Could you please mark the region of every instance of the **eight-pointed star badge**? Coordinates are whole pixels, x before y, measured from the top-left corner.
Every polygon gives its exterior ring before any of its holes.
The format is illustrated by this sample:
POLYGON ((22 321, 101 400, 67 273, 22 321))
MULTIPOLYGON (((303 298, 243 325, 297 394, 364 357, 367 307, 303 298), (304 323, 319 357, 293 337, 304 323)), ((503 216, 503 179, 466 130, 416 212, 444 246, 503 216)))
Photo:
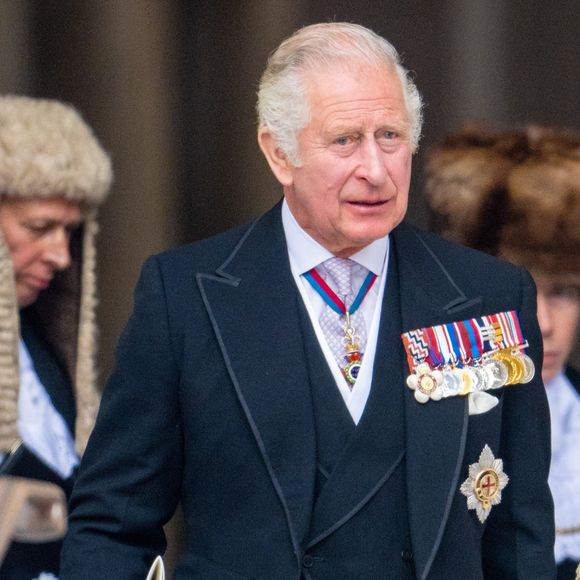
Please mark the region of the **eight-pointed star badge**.
POLYGON ((467 503, 468 509, 475 509, 480 523, 484 523, 490 512, 493 505, 498 505, 501 501, 501 493, 507 484, 509 480, 508 476, 503 472, 503 461, 495 458, 487 443, 480 455, 478 463, 474 463, 469 466, 469 476, 461 485, 460 490, 467 498, 467 503))

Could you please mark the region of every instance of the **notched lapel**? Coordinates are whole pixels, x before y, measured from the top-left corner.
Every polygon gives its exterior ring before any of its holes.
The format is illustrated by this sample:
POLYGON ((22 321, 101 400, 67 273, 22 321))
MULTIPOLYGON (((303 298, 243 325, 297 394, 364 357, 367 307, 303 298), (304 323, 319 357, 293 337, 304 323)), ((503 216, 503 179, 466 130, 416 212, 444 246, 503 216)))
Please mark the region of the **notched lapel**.
POLYGON ((297 553, 308 528, 313 500, 316 462, 314 420, 305 367, 297 307, 298 294, 289 268, 280 217, 271 211, 254 228, 216 274, 197 274, 198 284, 220 345, 226 366, 275 488, 286 513, 295 551, 297 553))
POLYGON ((402 310, 404 331, 442 323, 442 317, 446 315, 449 320, 459 320, 474 317, 481 308, 482 296, 467 296, 452 276, 439 257, 434 252, 420 233, 406 224, 402 224, 392 233, 393 245, 397 253, 400 272, 402 301, 408 303, 412 308, 402 310))
MULTIPOLYGON (((467 397, 455 397, 420 404, 415 400, 412 392, 404 385, 405 395, 407 459, 407 486, 411 535, 418 577, 422 579, 427 577, 441 541, 453 499, 458 488, 466 441, 468 418, 467 397)), ((403 224, 393 234, 394 246, 399 258, 402 328, 406 331, 474 317, 481 313, 481 298, 466 295, 447 270, 444 264, 417 231, 403 224)), ((405 377, 410 372, 405 362, 405 377)))

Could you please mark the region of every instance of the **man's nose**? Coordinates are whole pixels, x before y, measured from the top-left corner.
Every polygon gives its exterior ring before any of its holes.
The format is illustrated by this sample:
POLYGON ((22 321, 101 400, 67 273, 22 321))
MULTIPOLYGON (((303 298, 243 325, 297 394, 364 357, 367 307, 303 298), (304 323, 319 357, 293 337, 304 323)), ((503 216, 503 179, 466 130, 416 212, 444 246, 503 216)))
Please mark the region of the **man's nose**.
POLYGON ((46 260, 50 262, 56 270, 63 270, 69 267, 71 263, 70 248, 70 235, 66 229, 62 228, 54 232, 46 249, 45 256, 46 260))
POLYGON ((542 291, 538 291, 537 298, 537 317, 542 336, 545 337, 549 336, 553 330, 553 322, 550 308, 546 297, 542 291))
POLYGON ((361 159, 360 172, 361 176, 368 180, 372 185, 377 186, 382 185, 387 178, 387 171, 384 160, 382 151, 375 139, 364 139, 361 145, 361 159))

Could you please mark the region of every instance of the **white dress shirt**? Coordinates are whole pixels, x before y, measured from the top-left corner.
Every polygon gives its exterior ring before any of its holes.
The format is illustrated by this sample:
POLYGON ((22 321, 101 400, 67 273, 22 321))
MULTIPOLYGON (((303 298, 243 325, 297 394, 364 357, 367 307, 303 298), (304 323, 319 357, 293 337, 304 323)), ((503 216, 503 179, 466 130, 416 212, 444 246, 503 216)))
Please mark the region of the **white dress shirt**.
POLYGON ((19 354, 20 384, 18 402, 18 430, 24 444, 65 480, 71 475, 79 460, 74 447, 74 440, 63 418, 54 406, 47 392, 41 382, 34 368, 33 362, 24 342, 20 340, 19 354))
MULTIPOLYGON (((549 483, 554 500, 556 528, 562 530, 580 528, 580 397, 574 387, 562 372, 546 386, 551 416, 552 460, 549 478, 549 483)), ((574 533, 556 533, 555 556, 558 563, 568 558, 580 562, 580 530, 574 533)))
POLYGON ((282 221, 287 244, 292 274, 307 310, 317 338, 340 393, 355 424, 359 422, 367 402, 373 377, 373 371, 382 303, 385 287, 389 247, 389 236, 377 240, 349 258, 365 268, 353 268, 352 277, 353 288, 360 288, 369 270, 377 275, 377 279, 365 297, 359 309, 364 318, 367 331, 367 342, 360 371, 355 384, 351 391, 337 364, 319 323, 319 318, 327 304, 302 275, 333 256, 333 255, 302 229, 293 216, 285 200, 282 206, 282 221))

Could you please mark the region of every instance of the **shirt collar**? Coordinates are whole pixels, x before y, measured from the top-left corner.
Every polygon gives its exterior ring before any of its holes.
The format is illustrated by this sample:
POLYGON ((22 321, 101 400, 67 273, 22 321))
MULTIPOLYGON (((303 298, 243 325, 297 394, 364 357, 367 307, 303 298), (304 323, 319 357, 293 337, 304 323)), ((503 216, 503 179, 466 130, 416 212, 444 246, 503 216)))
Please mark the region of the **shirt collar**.
MULTIPOLYGON (((298 223, 292 214, 285 199, 282 206, 282 221, 289 254, 301 275, 328 259, 332 258, 333 254, 311 237, 298 223)), ((388 235, 373 242, 349 258, 353 260, 379 276, 382 274, 389 245, 389 237, 388 235)))
POLYGON ((547 389, 556 390, 554 389, 562 388, 562 386, 570 383, 568 379, 564 373, 564 369, 562 369, 550 382, 545 385, 547 389))

